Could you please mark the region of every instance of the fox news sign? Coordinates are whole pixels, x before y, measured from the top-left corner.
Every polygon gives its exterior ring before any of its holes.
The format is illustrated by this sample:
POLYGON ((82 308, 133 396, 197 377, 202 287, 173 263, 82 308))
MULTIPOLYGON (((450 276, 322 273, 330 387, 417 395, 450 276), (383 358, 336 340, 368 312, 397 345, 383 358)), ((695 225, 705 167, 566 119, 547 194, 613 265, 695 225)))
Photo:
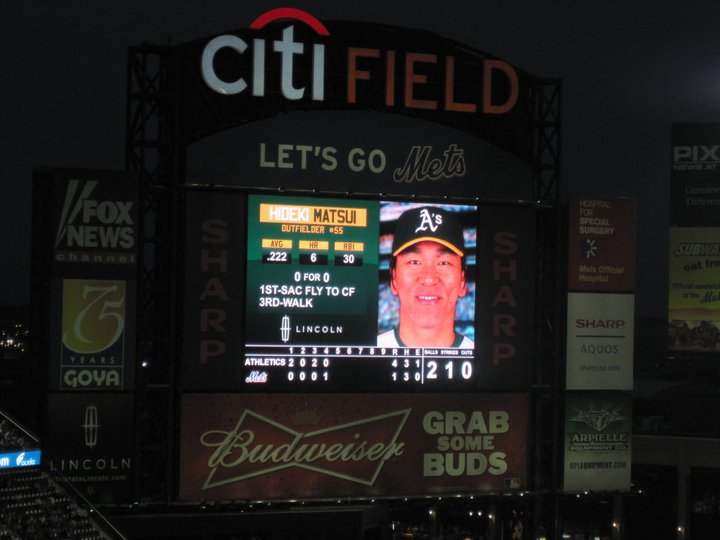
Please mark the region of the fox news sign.
POLYGON ((99 269, 111 270, 114 274, 129 272, 133 274, 137 262, 138 244, 138 189, 129 174, 115 171, 54 169, 47 171, 35 171, 36 187, 44 192, 45 210, 42 216, 51 235, 52 266, 55 273, 85 273, 90 269, 95 272, 99 269))

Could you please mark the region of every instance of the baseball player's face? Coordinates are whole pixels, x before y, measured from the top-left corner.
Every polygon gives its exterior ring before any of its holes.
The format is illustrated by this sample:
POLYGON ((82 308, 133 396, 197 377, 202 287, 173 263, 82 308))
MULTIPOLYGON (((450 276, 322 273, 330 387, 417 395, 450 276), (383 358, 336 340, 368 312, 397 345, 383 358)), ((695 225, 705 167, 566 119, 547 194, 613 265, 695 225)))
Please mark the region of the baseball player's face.
POLYGON ((421 328, 436 328, 453 323, 457 298, 466 295, 466 283, 460 257, 441 244, 431 241, 421 241, 397 255, 396 265, 391 280, 391 292, 400 299, 400 317, 401 325, 409 323, 421 328))

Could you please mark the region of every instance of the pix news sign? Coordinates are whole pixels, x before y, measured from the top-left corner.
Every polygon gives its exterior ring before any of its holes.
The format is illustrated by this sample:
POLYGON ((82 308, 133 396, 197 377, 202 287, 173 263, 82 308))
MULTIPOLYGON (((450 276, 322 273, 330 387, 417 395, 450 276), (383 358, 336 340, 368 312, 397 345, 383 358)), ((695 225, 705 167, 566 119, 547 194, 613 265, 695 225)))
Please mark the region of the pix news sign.
POLYGON ((185 394, 182 398, 180 456, 180 500, 270 499, 288 499, 463 494, 525 488, 526 484, 527 398, 525 394, 457 394, 386 394, 381 401, 369 394, 185 394))
POLYGON ((720 123, 704 123, 702 124, 674 124, 672 130, 672 158, 671 193, 671 223, 676 226, 691 227, 711 227, 720 225, 720 151, 720 123))

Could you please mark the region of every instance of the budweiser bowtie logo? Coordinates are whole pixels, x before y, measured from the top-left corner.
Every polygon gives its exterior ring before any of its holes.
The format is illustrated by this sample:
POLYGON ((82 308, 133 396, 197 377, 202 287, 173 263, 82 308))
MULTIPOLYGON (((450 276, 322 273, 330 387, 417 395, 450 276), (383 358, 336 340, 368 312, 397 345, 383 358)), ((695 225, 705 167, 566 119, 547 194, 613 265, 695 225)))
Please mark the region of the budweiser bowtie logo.
POLYGON ((246 408, 233 430, 229 432, 214 430, 203 433, 200 439, 202 445, 215 449, 208 461, 211 470, 202 489, 216 487, 294 467, 366 485, 373 485, 385 463, 392 458, 403 454, 405 444, 397 440, 412 409, 407 409, 305 433, 294 430, 246 408))

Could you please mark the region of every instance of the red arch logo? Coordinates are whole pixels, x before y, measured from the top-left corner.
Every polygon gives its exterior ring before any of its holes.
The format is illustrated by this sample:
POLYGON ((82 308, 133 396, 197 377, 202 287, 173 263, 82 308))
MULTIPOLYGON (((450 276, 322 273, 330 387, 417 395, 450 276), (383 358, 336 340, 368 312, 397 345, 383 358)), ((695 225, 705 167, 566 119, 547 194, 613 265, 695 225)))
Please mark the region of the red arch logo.
POLYGON ((315 31, 318 35, 329 36, 330 34, 326 27, 318 19, 306 12, 302 10, 294 8, 276 8, 265 13, 256 18, 250 25, 250 29, 259 30, 268 24, 277 20, 286 19, 296 20, 306 24, 315 31))

